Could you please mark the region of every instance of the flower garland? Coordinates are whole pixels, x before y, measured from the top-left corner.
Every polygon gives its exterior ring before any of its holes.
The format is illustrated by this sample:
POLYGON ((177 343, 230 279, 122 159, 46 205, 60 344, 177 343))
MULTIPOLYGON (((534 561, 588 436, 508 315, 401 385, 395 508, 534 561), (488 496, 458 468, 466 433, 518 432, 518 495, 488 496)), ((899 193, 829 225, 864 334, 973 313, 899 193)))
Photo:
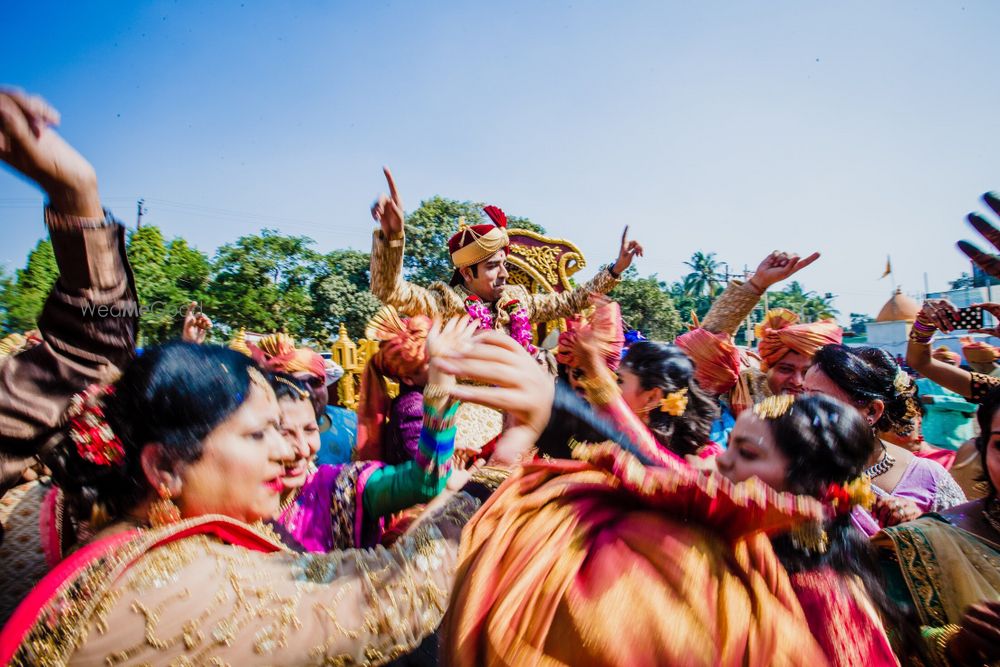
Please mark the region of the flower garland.
POLYGON ((510 335, 532 355, 538 351, 532 343, 531 323, 525 308, 515 299, 504 304, 503 308, 508 312, 510 319, 510 335))
POLYGON ((69 422, 69 435, 80 457, 96 465, 103 466, 117 465, 124 459, 125 453, 121 442, 111 428, 106 419, 101 398, 107 395, 113 395, 115 386, 90 385, 83 391, 73 396, 67 414, 69 422))
MULTIPOLYGON (((510 320, 510 336, 531 354, 535 354, 538 350, 532 343, 532 337, 531 322, 527 310, 514 298, 499 307, 508 313, 510 320)), ((479 330, 492 330, 494 326, 494 320, 491 312, 481 298, 475 295, 469 295, 465 301, 466 310, 470 317, 480 321, 479 330)))
POLYGON ((493 330, 493 318, 489 309, 481 299, 475 295, 469 295, 465 301, 466 310, 471 318, 480 321, 479 330, 493 330))

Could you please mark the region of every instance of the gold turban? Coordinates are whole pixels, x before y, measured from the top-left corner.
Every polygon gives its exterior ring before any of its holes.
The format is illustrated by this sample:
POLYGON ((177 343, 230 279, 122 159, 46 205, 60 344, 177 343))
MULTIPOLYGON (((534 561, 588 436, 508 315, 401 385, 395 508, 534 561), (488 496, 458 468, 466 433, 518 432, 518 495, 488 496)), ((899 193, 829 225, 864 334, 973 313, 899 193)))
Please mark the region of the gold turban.
POLYGON ((996 347, 982 341, 976 341, 967 336, 960 339, 962 348, 962 352, 967 360, 971 363, 976 363, 987 364, 996 361, 1000 354, 996 347))

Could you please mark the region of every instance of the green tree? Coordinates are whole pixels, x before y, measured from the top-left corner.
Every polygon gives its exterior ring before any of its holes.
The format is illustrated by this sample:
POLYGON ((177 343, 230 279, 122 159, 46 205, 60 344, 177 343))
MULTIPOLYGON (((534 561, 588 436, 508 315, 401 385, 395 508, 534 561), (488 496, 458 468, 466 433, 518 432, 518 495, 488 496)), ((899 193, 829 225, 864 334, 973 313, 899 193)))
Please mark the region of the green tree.
POLYGON ((706 253, 702 251, 696 251, 690 260, 684 263, 692 270, 683 279, 683 287, 686 294, 693 296, 708 296, 713 297, 721 286, 717 276, 719 265, 715 258, 716 252, 706 253))
POLYGON ((806 291, 798 281, 792 281, 783 290, 769 294, 770 308, 785 308, 797 314, 803 322, 809 322, 836 317, 840 313, 831 305, 834 297, 831 293, 820 295, 812 291, 806 291))
MULTIPOLYGON (((447 246, 448 239, 459 230, 459 220, 463 218, 466 224, 473 225, 490 221, 482 211, 484 204, 467 201, 458 201, 436 196, 420 203, 419 207, 406 217, 406 249, 404 264, 408 279, 418 284, 426 285, 435 281, 447 281, 454 272, 447 246)), ((508 216, 508 228, 522 228, 544 234, 545 229, 523 217, 508 216)))
POLYGON ((640 278, 635 267, 630 267, 623 275, 621 282, 608 296, 620 304, 623 319, 627 326, 638 330, 652 340, 671 341, 682 332, 683 326, 667 286, 654 275, 640 278))
POLYGON ((206 256, 198 250, 191 248, 184 239, 176 238, 165 244, 161 229, 151 225, 134 231, 129 237, 127 252, 135 275, 139 301, 143 308, 140 320, 141 344, 146 345, 165 341, 180 336, 180 327, 187 304, 192 301, 203 302, 210 273, 210 265, 206 256))
POLYGON ((355 339, 362 337, 367 323, 377 311, 381 304, 370 291, 370 254, 355 250, 336 250, 323 256, 320 270, 310 287, 313 311, 311 338, 325 342, 336 335, 342 322, 345 326, 350 336, 355 339))
POLYGON ((850 319, 849 332, 855 336, 864 336, 867 332, 867 324, 873 320, 869 315, 861 313, 850 313, 850 319))
POLYGON ((46 238, 39 241, 35 248, 29 253, 25 267, 17 270, 13 282, 7 275, 2 297, 4 314, 3 328, 7 332, 23 332, 36 328, 38 319, 48 295, 58 276, 58 269, 50 240, 46 238))
POLYGON ((260 332, 284 331, 298 338, 309 338, 309 320, 313 312, 310 290, 320 255, 312 250, 313 240, 303 236, 285 236, 274 230, 264 229, 259 234, 243 236, 233 243, 224 245, 218 249, 213 263, 213 278, 207 288, 206 309, 224 334, 241 327, 260 332))

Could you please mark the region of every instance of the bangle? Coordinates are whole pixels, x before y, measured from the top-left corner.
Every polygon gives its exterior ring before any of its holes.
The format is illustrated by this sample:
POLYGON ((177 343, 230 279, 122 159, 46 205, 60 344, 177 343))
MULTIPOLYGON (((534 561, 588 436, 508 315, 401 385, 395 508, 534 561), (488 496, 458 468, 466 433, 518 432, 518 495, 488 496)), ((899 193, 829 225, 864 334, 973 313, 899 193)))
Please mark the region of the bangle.
POLYGON ((616 280, 621 278, 621 274, 615 273, 614 268, 614 262, 608 264, 606 268, 609 274, 616 280))
POLYGON ((747 281, 747 283, 759 296, 763 295, 767 288, 762 288, 757 285, 754 281, 754 277, 750 277, 747 281))
POLYGON ((951 658, 948 648, 951 641, 961 630, 960 626, 953 624, 949 624, 944 626, 929 629, 924 632, 925 638, 929 640, 931 652, 939 664, 944 665, 948 665, 952 664, 951 658))
POLYGON ((617 384, 608 379, 599 378, 589 379, 585 380, 581 383, 585 390, 587 400, 593 405, 599 407, 607 405, 611 403, 620 396, 620 390, 617 384))

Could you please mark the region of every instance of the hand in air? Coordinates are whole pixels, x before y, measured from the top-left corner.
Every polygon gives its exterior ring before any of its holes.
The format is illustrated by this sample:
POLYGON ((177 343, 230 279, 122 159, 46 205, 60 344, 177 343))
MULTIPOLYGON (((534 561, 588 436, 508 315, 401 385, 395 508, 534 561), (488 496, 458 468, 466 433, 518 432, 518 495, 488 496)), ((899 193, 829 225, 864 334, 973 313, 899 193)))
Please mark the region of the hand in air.
POLYGON ((59 113, 39 97, 27 95, 19 91, 0 89, 0 159, 44 190, 49 195, 49 202, 53 209, 64 214, 100 219, 103 215, 97 191, 97 180, 93 167, 51 128, 60 122, 59 113))
POLYGON ((631 266, 633 259, 637 256, 642 257, 644 252, 642 245, 636 241, 628 239, 628 232, 629 228, 627 225, 622 234, 619 255, 612 269, 615 275, 620 275, 631 266))
POLYGON ((813 263, 820 257, 820 253, 815 252, 804 258, 794 253, 783 252, 775 250, 762 260, 750 280, 751 285, 762 293, 775 284, 784 280, 813 263))
POLYGON ((917 319, 932 325, 942 332, 950 332, 956 329, 956 324, 958 320, 958 309, 946 299, 932 299, 925 301, 917 315, 917 319))
POLYGON ((388 167, 383 167, 389 190, 390 195, 380 194, 371 208, 372 217, 380 224, 383 233, 388 239, 397 238, 403 235, 405 215, 402 202, 391 173, 388 167))
POLYGON ((198 306, 197 302, 192 301, 189 305, 184 319, 182 331, 182 340, 197 344, 201 344, 205 341, 208 332, 212 327, 212 322, 204 313, 197 311, 198 306))
POLYGON ((442 325, 436 320, 428 332, 426 343, 427 356, 430 364, 428 380, 430 384, 449 386, 455 383, 454 376, 443 369, 440 361, 448 357, 465 353, 472 346, 472 337, 478 329, 479 321, 471 319, 467 314, 459 317, 454 317, 442 325))
MULTIPOLYGON (((977 265, 992 277, 1000 279, 1000 255, 984 252, 970 242, 962 240, 957 243, 959 249, 964 253, 977 265)), ((981 214, 973 212, 967 215, 968 222, 987 240, 993 245, 996 250, 1000 250, 1000 231, 981 214)), ((993 192, 988 192, 983 195, 984 201, 995 214, 1000 215, 1000 194, 993 192)))
POLYGON ((451 388, 451 395, 460 400, 479 404, 505 412, 509 421, 490 461, 491 464, 509 465, 518 462, 534 444, 549 420, 555 389, 554 380, 520 344, 502 332, 490 331, 476 335, 471 346, 465 353, 440 359, 442 369, 460 378, 474 381, 488 386, 459 384, 451 388))

